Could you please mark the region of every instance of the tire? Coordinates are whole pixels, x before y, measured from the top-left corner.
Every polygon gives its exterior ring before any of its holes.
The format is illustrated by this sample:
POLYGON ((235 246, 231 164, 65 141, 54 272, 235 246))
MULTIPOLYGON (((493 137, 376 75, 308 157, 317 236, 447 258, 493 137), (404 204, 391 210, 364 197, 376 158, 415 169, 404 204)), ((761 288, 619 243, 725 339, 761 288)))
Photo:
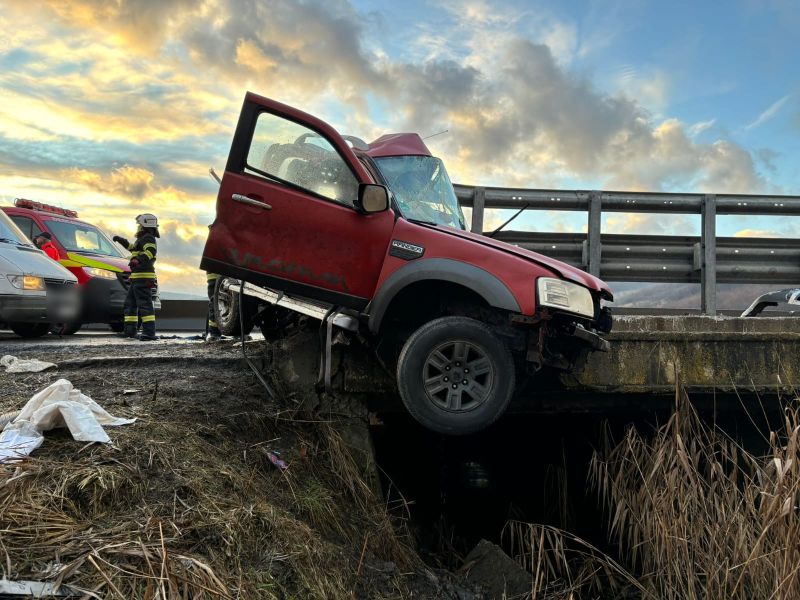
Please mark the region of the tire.
POLYGON ((82 322, 71 322, 73 323, 60 324, 62 323, 52 325, 50 331, 55 334, 60 335, 73 335, 79 331, 82 326, 82 322))
POLYGON ((43 336, 49 332, 50 328, 50 323, 9 323, 8 325, 14 333, 23 338, 37 338, 43 336))
POLYGON ((124 323, 122 322, 110 322, 112 323, 108 323, 109 328, 114 332, 117 333, 121 333, 124 329, 124 323))
POLYGON ((240 299, 238 291, 225 290, 222 284, 230 278, 219 277, 215 287, 213 305, 216 323, 221 333, 227 336, 233 336, 248 335, 254 327, 254 316, 253 303, 246 298, 242 307, 244 320, 244 330, 242 330, 239 312, 239 305, 240 299))
POLYGON ((414 418, 425 427, 440 433, 452 435, 464 435, 484 429, 498 419, 507 409, 513 395, 515 383, 515 366, 510 350, 488 325, 476 320, 460 316, 447 316, 428 322, 413 333, 405 343, 399 356, 397 370, 397 384, 403 403, 414 418), (472 364, 472 372, 466 368, 472 364), (452 385, 459 386, 454 391, 452 385))

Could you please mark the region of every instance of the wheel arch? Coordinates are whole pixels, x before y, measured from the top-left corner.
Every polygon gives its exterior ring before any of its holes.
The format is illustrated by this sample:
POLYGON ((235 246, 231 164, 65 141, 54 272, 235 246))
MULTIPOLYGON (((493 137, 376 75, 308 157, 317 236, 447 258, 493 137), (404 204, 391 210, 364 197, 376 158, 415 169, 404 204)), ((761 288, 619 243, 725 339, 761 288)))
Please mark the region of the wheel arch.
POLYGON ((404 291, 417 284, 425 282, 435 283, 439 282, 458 286, 481 298, 488 306, 512 312, 520 312, 519 304, 508 287, 492 273, 470 264, 451 259, 434 258, 416 260, 400 268, 390 275, 378 290, 367 308, 369 330, 373 333, 378 333, 395 299, 404 291))

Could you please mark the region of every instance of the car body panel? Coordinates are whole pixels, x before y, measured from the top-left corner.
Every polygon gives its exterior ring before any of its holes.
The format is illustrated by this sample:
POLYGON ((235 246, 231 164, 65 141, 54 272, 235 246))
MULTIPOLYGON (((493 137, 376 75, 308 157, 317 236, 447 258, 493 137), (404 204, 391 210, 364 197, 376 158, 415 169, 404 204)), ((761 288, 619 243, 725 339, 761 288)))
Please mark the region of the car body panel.
POLYGON ((204 270, 241 278, 305 296, 359 309, 364 307, 374 292, 394 224, 394 214, 390 211, 366 215, 353 208, 302 189, 268 179, 258 174, 245 171, 250 140, 260 114, 267 113, 315 132, 327 140, 354 175, 358 183, 374 183, 372 178, 341 137, 328 125, 309 115, 253 94, 248 94, 218 195, 215 221, 211 226, 201 265, 204 270), (245 203, 234 200, 234 194, 257 203, 245 203))

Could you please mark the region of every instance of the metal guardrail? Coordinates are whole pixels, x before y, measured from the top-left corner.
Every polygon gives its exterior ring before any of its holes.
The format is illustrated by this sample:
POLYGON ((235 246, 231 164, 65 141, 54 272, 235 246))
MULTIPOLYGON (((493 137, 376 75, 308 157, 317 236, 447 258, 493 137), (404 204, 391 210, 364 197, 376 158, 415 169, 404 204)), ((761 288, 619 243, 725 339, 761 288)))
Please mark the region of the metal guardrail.
POLYGON ((496 238, 558 259, 583 269, 608 281, 695 283, 701 284, 701 311, 705 314, 716 314, 716 283, 769 283, 777 285, 800 285, 800 239, 716 237, 716 215, 765 215, 800 216, 800 196, 778 196, 734 195, 516 189, 455 185, 456 194, 462 206, 472 208, 471 231, 483 234, 485 209, 506 209, 583 211, 587 213, 587 233, 561 233, 514 231, 500 231, 496 238), (701 236, 624 235, 602 234, 601 227, 602 212, 689 214, 701 214, 701 236))

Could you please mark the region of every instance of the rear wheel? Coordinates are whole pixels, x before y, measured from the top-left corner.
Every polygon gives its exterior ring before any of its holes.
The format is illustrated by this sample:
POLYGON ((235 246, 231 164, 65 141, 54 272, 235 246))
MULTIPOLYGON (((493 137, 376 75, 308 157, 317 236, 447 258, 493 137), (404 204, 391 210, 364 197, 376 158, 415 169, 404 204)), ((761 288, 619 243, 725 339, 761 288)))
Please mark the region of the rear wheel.
POLYGON ((216 323, 222 335, 231 336, 249 335, 254 326, 254 303, 245 297, 242 307, 244 321, 244 329, 240 321, 239 304, 242 300, 238 291, 234 291, 234 286, 227 290, 226 282, 236 281, 228 278, 220 277, 217 281, 214 293, 214 299, 213 303, 216 323))
POLYGON ((489 326, 477 320, 460 316, 449 316, 430 321, 414 332, 405 343, 399 357, 397 371, 398 389, 405 405, 414 418, 427 428, 444 434, 461 435, 476 432, 490 425, 506 411, 513 395, 515 380, 515 366, 510 350, 489 326))
POLYGON ((50 323, 9 323, 8 325, 14 333, 23 338, 37 338, 43 336, 48 333, 50 327, 50 323))

